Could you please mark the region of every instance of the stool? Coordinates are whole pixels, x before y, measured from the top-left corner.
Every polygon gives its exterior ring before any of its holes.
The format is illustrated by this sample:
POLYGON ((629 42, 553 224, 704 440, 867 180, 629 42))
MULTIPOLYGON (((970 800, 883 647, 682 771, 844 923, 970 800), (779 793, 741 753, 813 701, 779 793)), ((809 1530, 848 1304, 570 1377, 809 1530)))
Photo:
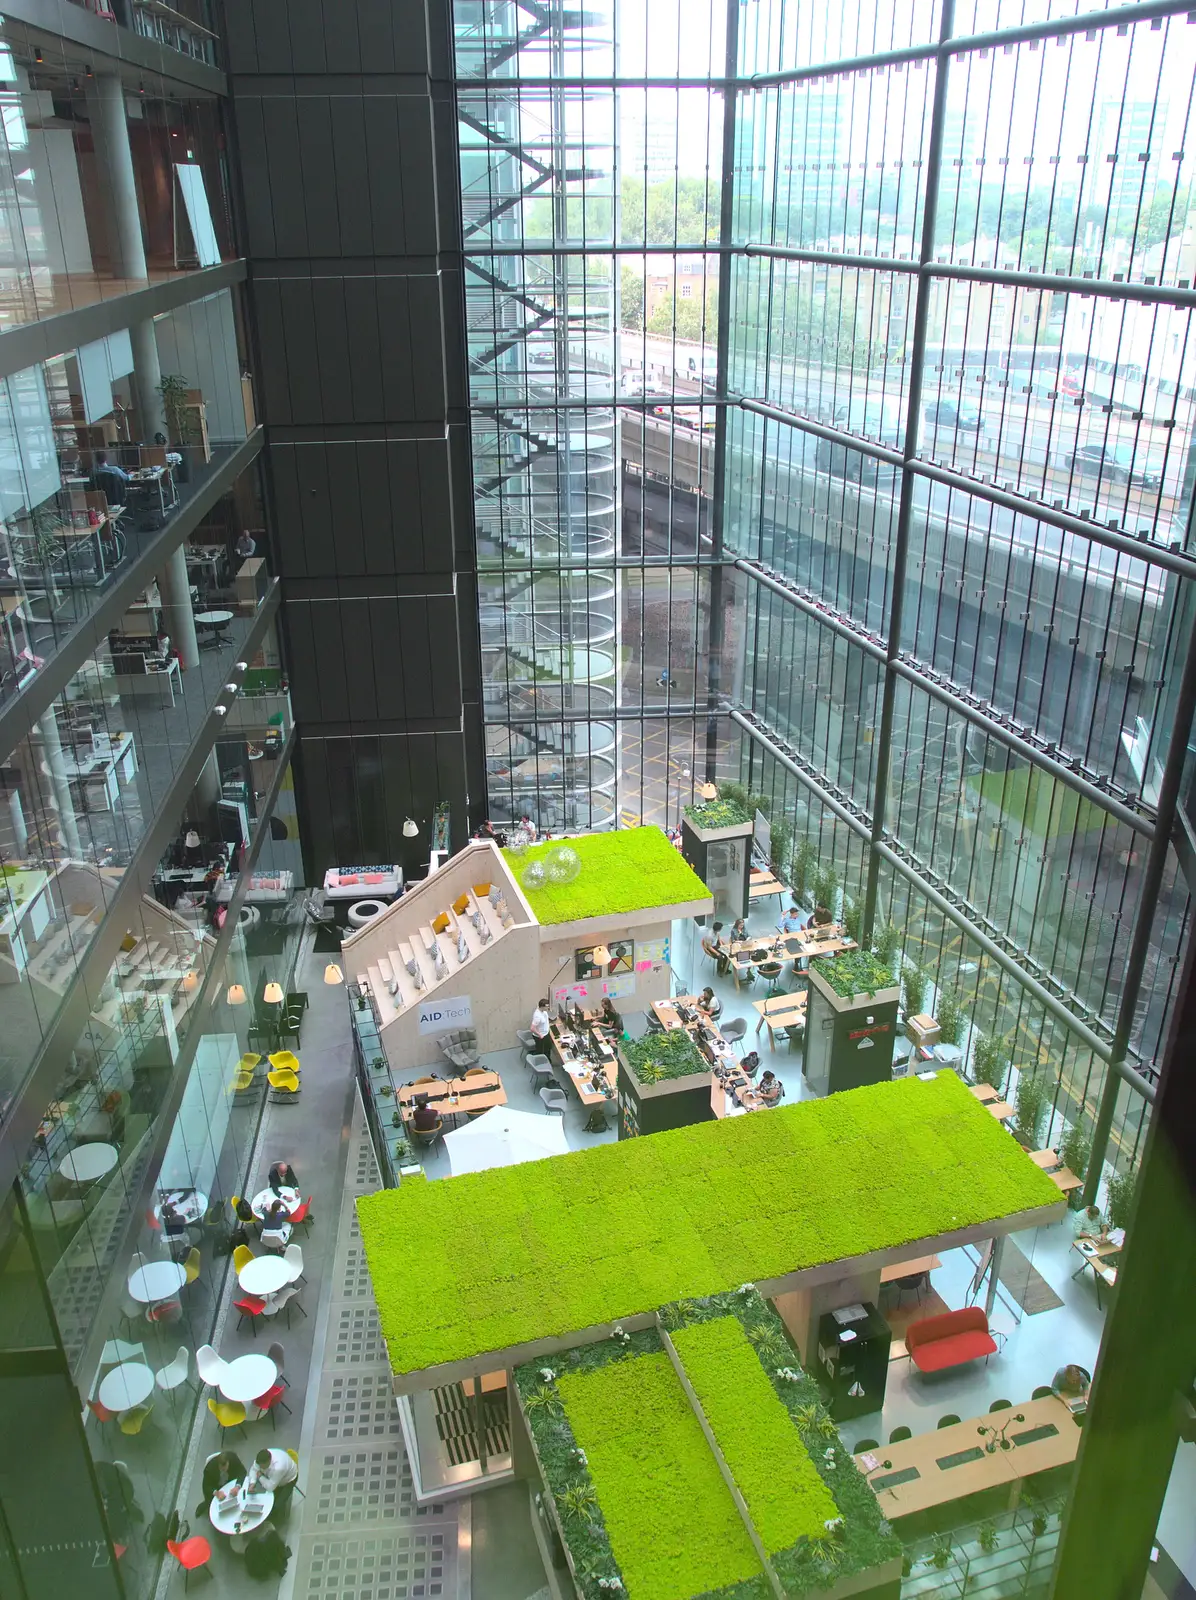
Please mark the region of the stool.
POLYGON ((386 903, 378 899, 363 899, 353 903, 349 908, 347 915, 349 923, 353 926, 358 928, 362 927, 379 915, 386 909, 386 903))

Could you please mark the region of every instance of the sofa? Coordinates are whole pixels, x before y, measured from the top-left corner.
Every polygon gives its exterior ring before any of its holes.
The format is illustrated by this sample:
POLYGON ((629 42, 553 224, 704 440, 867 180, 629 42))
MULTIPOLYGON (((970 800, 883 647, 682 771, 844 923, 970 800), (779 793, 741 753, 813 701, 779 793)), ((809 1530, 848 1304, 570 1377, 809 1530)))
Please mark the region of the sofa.
POLYGON ((936 1372, 956 1367, 981 1357, 987 1358, 998 1349, 990 1332, 986 1313, 981 1307, 973 1306, 921 1319, 910 1324, 905 1331, 905 1342, 910 1359, 921 1372, 936 1372))

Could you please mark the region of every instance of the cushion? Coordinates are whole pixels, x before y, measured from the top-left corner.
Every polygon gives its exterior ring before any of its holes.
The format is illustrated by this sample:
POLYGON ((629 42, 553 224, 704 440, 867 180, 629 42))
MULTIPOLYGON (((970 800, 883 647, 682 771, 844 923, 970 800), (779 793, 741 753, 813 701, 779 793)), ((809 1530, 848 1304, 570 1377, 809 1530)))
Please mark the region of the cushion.
POLYGON ((355 885, 358 881, 358 875, 354 874, 348 875, 341 875, 337 876, 336 883, 340 886, 355 885))
POLYGON ((385 875, 381 873, 367 873, 362 876, 362 882, 366 884, 377 884, 383 882, 385 875))
POLYGON ((965 1331, 907 1347, 912 1361, 922 1371, 934 1371, 946 1369, 994 1353, 998 1347, 989 1333, 976 1330, 965 1331))

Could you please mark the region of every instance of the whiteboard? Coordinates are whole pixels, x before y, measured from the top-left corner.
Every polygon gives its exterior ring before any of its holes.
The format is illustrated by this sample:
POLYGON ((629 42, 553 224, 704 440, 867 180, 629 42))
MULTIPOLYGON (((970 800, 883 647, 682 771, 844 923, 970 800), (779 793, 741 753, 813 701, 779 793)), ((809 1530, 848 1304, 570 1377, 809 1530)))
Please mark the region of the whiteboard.
POLYGON ((220 263, 221 258, 201 168, 196 164, 182 163, 174 167, 177 176, 200 265, 209 266, 220 263))
POLYGON ((76 352, 86 421, 91 424, 110 415, 113 410, 112 381, 131 373, 134 366, 129 331, 122 329, 97 341, 80 346, 76 352))
POLYGON ((19 511, 31 509, 60 490, 61 482, 46 390, 41 368, 37 365, 5 378, 0 386, 0 516, 7 518, 19 511))

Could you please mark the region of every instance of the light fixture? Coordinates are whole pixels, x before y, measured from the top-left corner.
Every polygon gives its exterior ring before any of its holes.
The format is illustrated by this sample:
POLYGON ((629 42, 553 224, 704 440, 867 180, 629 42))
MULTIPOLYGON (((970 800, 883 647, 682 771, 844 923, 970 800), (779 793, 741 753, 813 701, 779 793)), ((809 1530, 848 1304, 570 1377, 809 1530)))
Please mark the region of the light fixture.
POLYGON ((43 64, 43 54, 41 48, 36 48, 34 52, 34 59, 36 64, 43 64))
POLYGON ((609 964, 611 960, 611 954, 609 948, 604 945, 597 945, 592 952, 592 959, 595 964, 599 966, 605 966, 609 964))
POLYGON ((238 691, 238 684, 231 682, 224 684, 224 688, 227 693, 234 696, 238 691))
POLYGON ((226 994, 226 1003, 231 1006, 245 1005, 247 999, 244 987, 238 983, 233 983, 228 988, 226 994))
POLYGON ((405 837, 410 838, 415 838, 418 834, 418 825, 410 816, 403 822, 402 832, 405 837))
POLYGON ((263 997, 264 1002, 268 1004, 281 1004, 284 997, 281 985, 276 981, 268 981, 265 986, 263 997))
POLYGON ((335 962, 330 962, 326 967, 324 977, 324 982, 329 985, 340 985, 344 980, 344 975, 342 970, 335 962))
POLYGON ((94 75, 93 70, 91 65, 87 64, 85 68, 86 76, 91 79, 94 75))
POLYGON ((215 713, 222 716, 226 714, 228 708, 222 704, 217 704, 214 708, 215 713))
POLYGON ((236 670, 239 672, 244 672, 247 668, 247 663, 244 661, 238 661, 235 665, 236 670))
POLYGON ((198 987, 198 974, 194 971, 189 971, 184 977, 182 981, 182 988, 184 992, 191 993, 198 987))
POLYGON ((697 785, 697 792, 704 800, 714 800, 718 793, 717 786, 711 782, 705 782, 697 785))
POLYGON ((184 838, 184 844, 187 849, 197 849, 200 845, 200 838, 196 830, 189 828, 184 838))

